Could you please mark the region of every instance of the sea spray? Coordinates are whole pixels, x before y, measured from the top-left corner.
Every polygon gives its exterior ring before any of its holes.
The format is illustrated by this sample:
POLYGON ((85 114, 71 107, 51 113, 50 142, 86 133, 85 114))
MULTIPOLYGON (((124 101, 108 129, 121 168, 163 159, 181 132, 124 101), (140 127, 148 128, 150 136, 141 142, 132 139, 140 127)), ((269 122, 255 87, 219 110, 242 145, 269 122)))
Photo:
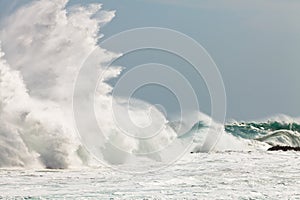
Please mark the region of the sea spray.
MULTIPOLYGON (((1 53, 1 72, 0 81, 1 85, 0 104, 1 127, 0 132, 2 138, 0 166, 29 166, 29 161, 40 164, 48 168, 66 168, 70 165, 75 166, 81 163, 78 157, 78 148, 82 148, 76 136, 71 119, 71 103, 73 83, 77 72, 85 58, 97 45, 99 28, 113 18, 114 12, 102 11, 100 5, 93 4, 86 7, 75 6, 66 11, 67 0, 43 1, 34 1, 20 8, 3 21, 0 34, 0 39, 2 43, 2 51, 6 53, 1 53)), ((100 55, 103 61, 108 60, 112 57, 107 51, 104 55, 100 55)))
MULTIPOLYGON (((236 134, 234 125, 224 126, 213 121, 209 116, 196 112, 192 112, 181 121, 169 122, 161 111, 154 106, 140 100, 136 100, 128 107, 127 103, 121 97, 117 99, 111 95, 113 88, 106 82, 121 75, 122 67, 112 66, 106 69, 104 63, 108 63, 121 55, 108 51, 98 46, 102 26, 111 21, 115 15, 115 11, 103 11, 100 4, 94 4, 83 6, 76 5, 71 7, 66 7, 68 1, 62 0, 42 0, 40 1, 33 1, 21 7, 7 18, 3 19, 0 34, 1 47, 0 70, 0 167, 31 167, 61 168, 76 167, 91 164, 92 157, 76 132, 75 125, 73 120, 72 103, 73 88, 78 72, 88 56, 97 49, 95 58, 89 60, 89 64, 94 66, 98 74, 103 76, 95 92, 95 112, 99 125, 104 133, 104 137, 90 138, 97 153, 96 157, 110 164, 121 164, 133 162, 132 154, 134 159, 149 159, 155 162, 170 162, 174 160, 174 155, 180 155, 184 152, 204 152, 202 146, 209 127, 215 135, 220 135, 220 130, 226 130, 218 137, 218 141, 209 141, 213 147, 213 151, 258 149, 254 144, 257 140, 256 136, 243 137, 236 134), (126 116, 121 114, 129 112, 132 121, 139 127, 145 127, 150 124, 154 127, 149 131, 141 131, 124 134, 121 127, 114 122, 113 110, 111 106, 114 101, 121 121, 126 122, 126 116), (177 133, 179 126, 186 126, 187 133, 177 133), (156 136, 147 140, 139 139, 151 136, 156 129, 160 130, 156 136), (192 127, 188 127, 192 124, 196 124, 192 127)), ((89 137, 93 131, 88 121, 82 115, 81 122, 86 128, 85 136, 89 137)), ((79 95, 83 103, 90 97, 83 93, 79 95)), ((250 126, 244 134, 253 133, 257 128, 250 126)), ((292 131, 297 128, 297 124, 292 124, 292 131)), ((90 77, 85 77, 87 85, 90 77)), ((273 134, 276 138, 279 134, 273 134)), ((269 134, 273 133, 264 130, 269 134)))
MULTIPOLYGON (((101 11, 101 5, 95 4, 84 6, 75 6, 66 8, 67 1, 59 0, 50 1, 44 0, 31 2, 20 8, 3 21, 0 36, 5 61, 0 61, 6 65, 1 67, 1 97, 0 101, 2 122, 4 127, 0 131, 3 136, 2 152, 8 152, 12 155, 5 154, 1 155, 2 161, 0 166, 28 166, 29 160, 47 168, 63 168, 80 165, 88 161, 86 151, 76 133, 75 126, 72 119, 72 97, 73 87, 77 74, 86 58, 97 46, 101 27, 114 17, 114 11, 101 11), (4 75, 5 71, 9 71, 8 75, 4 75)), ((176 140, 177 134, 168 124, 163 114, 153 106, 141 101, 130 110, 138 123, 147 123, 149 119, 146 113, 151 109, 154 114, 151 120, 155 124, 165 123, 159 137, 147 141, 143 141, 121 134, 117 126, 113 123, 112 110, 109 106, 113 100, 111 95, 112 87, 104 81, 118 76, 122 68, 118 67, 103 68, 101 63, 106 63, 119 56, 119 55, 98 47, 97 58, 89 62, 98 69, 99 74, 105 71, 103 79, 96 93, 96 107, 98 119, 106 134, 106 138, 94 138, 95 144, 99 157, 112 164, 120 164, 126 162, 126 154, 134 154, 159 161, 168 159, 168 155, 162 156, 157 152, 176 140)), ((85 122, 82 115, 82 123, 85 123, 87 138, 90 130, 89 122, 85 122)), ((127 109, 127 105, 117 104, 122 109, 127 109)), ((142 132, 134 134, 145 135, 150 133, 142 132)), ((82 101, 89 97, 82 94, 82 101)))

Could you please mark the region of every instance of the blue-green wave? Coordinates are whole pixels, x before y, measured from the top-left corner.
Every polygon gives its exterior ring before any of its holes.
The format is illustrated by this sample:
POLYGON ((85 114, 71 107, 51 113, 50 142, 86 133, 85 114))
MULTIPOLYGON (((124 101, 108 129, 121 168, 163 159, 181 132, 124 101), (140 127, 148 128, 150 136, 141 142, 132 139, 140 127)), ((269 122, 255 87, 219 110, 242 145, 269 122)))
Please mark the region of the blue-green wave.
MULTIPOLYGON (((234 136, 238 138, 249 140, 254 140, 266 143, 272 146, 278 145, 283 146, 300 147, 300 124, 294 122, 292 123, 276 121, 269 121, 267 122, 243 122, 239 123, 225 124, 224 128, 225 132, 234 136)), ((193 126, 188 135, 191 135, 191 133, 199 132, 202 129, 208 127, 204 123, 200 121, 193 126)))
POLYGON ((254 123, 256 122, 243 123, 239 123, 229 124, 225 125, 225 131, 237 137, 248 139, 253 139, 258 141, 267 143, 272 146, 277 146, 275 145, 283 146, 300 147, 300 124, 295 122, 291 123, 274 121, 268 121, 270 122, 254 123))

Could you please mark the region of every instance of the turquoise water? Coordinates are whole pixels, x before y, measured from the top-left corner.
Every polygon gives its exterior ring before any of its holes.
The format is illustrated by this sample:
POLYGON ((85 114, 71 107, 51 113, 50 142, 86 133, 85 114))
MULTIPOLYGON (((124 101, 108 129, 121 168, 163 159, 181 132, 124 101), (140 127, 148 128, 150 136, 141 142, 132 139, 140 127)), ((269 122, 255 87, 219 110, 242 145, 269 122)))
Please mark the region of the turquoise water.
POLYGON ((237 137, 265 142, 273 146, 278 145, 285 146, 300 147, 300 126, 297 122, 290 123, 274 121, 269 121, 265 122, 256 123, 252 122, 246 123, 237 123, 225 125, 225 131, 237 137))

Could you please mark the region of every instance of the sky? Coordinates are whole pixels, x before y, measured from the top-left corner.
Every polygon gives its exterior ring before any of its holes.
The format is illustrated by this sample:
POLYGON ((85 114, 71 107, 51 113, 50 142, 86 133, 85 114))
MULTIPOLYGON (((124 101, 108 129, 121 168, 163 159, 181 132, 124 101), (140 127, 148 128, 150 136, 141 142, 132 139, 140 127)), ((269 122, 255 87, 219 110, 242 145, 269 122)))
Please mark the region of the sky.
MULTIPOLYGON (((227 97, 227 119, 246 120, 252 120, 280 114, 284 114, 296 117, 300 117, 300 81, 299 77, 300 71, 300 11, 300 1, 294 0, 247 0, 243 1, 233 0, 190 0, 186 1, 174 0, 70 0, 70 5, 79 3, 84 4, 92 2, 102 3, 105 10, 116 10, 116 17, 101 30, 104 35, 104 39, 125 30, 149 26, 169 28, 186 34, 202 45, 209 53, 219 68, 225 85, 227 97)), ((195 89, 200 102, 200 110, 206 113, 210 113, 210 98, 204 80, 193 72, 192 66, 168 53, 151 50, 146 50, 127 55, 115 63, 126 67, 125 72, 136 65, 151 62, 163 63, 173 67, 185 75, 195 89)), ((170 112, 176 113, 178 105, 173 95, 164 89, 154 86, 148 86, 136 92, 136 97, 144 99, 154 104, 162 104, 170 112)), ((15 1, 11 1, 8 9, 7 1, 0 0, 0 16, 4 17, 13 9, 15 1)))

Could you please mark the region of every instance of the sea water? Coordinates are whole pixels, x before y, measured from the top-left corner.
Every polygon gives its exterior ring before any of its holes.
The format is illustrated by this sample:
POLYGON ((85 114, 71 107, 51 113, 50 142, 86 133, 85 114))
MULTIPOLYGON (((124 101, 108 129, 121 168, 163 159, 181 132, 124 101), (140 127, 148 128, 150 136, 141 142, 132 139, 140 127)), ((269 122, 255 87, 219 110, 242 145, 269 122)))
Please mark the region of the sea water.
MULTIPOLYGON (((185 123, 193 125, 187 133, 178 136, 176 131, 179 124, 175 122, 169 122, 159 110, 154 108, 152 122, 159 125, 163 124, 159 138, 146 142, 120 134, 111 117, 112 87, 105 81, 119 76, 123 67, 110 67, 96 92, 96 108, 99 108, 98 118, 107 137, 91 139, 97 141, 94 145, 99 155, 91 155, 75 132, 72 111, 72 92, 77 73, 86 58, 98 46, 97 59, 89 62, 96 65, 99 73, 103 71, 103 64, 121 55, 98 47, 99 35, 102 26, 111 21, 115 14, 114 11, 103 11, 98 4, 68 7, 66 0, 42 0, 31 2, 17 9, 1 21, 0 85, 0 199, 154 199, 300 199, 299 163, 300 164, 299 152, 272 152, 266 151, 273 146, 300 147, 300 120, 285 116, 281 116, 249 122, 216 123, 203 113, 190 114, 190 119, 182 119, 185 123), (209 151, 202 151, 201 146, 209 128, 219 136, 209 151), (153 151, 167 146, 171 143, 175 145, 169 151, 162 153, 153 151), (111 142, 121 148, 126 154, 113 146, 111 142)), ((130 112, 134 119, 142 124, 148 121, 148 116, 144 114, 152 106, 140 100, 130 112)), ((87 130, 91 131, 89 122, 83 115, 81 123, 86 125, 87 130)), ((83 101, 88 97, 82 93, 80 97, 83 101)), ((148 132, 141 132, 142 136, 147 136, 148 132)), ((120 110, 126 108, 120 105, 120 110)))

